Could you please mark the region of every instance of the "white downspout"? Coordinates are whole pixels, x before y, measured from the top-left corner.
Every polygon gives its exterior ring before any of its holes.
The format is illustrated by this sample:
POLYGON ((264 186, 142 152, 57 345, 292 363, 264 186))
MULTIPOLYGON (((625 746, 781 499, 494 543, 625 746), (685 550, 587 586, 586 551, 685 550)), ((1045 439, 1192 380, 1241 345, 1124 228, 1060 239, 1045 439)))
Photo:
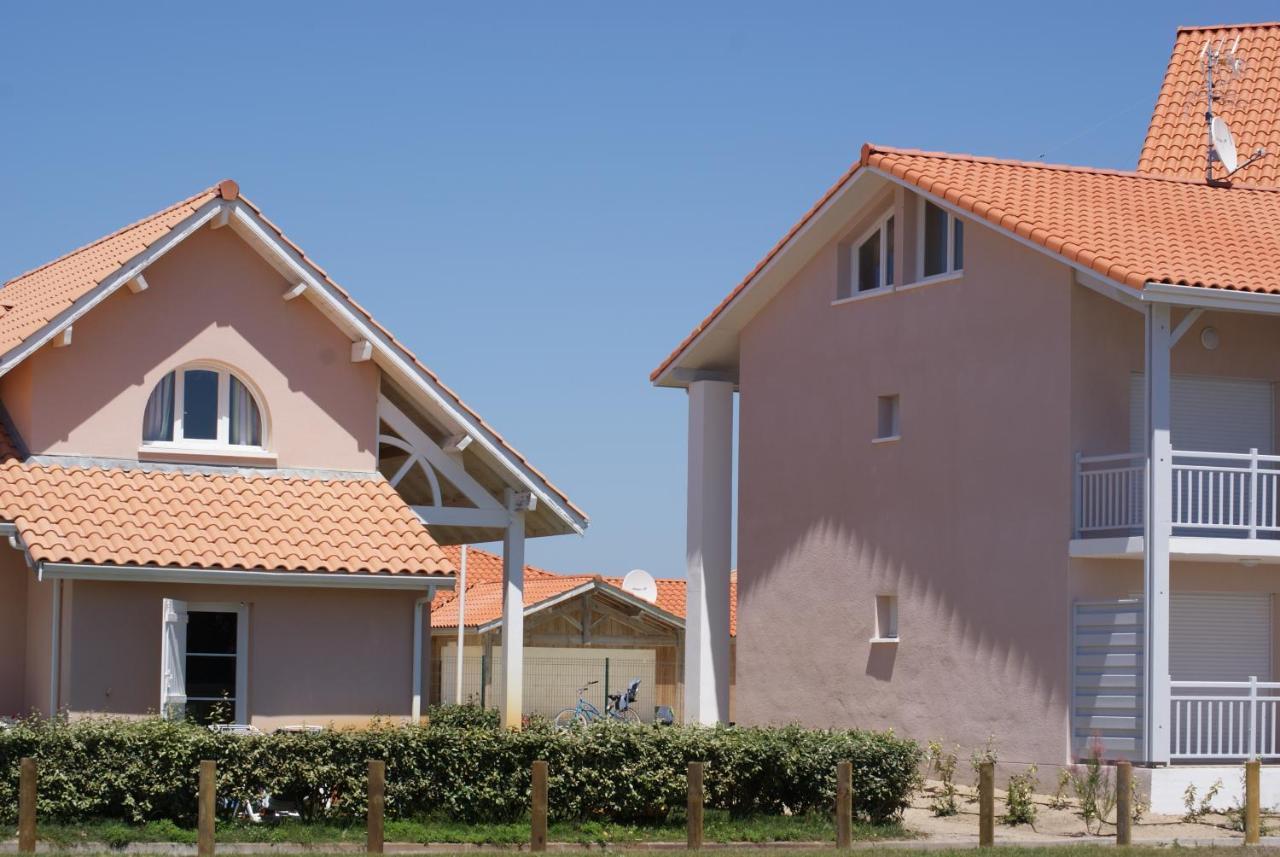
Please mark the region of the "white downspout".
POLYGON ((423 606, 429 604, 434 594, 434 589, 430 588, 427 595, 416 600, 414 604, 412 674, 412 688, 411 721, 415 725, 419 723, 421 717, 423 682, 422 648, 423 640, 423 606))
POLYGON ((62 624, 62 608, 63 582, 61 578, 55 578, 52 582, 51 641, 50 679, 49 700, 49 714, 50 718, 56 717, 59 707, 60 675, 62 624))
POLYGON ((460 572, 458 600, 458 618, 456 654, 455 703, 460 706, 463 702, 463 696, 465 625, 465 604, 468 546, 464 543, 460 549, 460 572))

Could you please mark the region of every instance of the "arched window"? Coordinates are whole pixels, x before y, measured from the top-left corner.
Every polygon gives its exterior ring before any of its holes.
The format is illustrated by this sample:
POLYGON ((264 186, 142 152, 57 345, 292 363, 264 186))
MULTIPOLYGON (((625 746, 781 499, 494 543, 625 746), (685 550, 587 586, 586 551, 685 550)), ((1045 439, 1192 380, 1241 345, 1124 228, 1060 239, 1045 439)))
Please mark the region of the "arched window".
POLYGON ((263 413, 251 389, 229 370, 213 365, 191 365, 170 372, 159 381, 149 397, 144 415, 143 442, 147 445, 264 447, 263 413))

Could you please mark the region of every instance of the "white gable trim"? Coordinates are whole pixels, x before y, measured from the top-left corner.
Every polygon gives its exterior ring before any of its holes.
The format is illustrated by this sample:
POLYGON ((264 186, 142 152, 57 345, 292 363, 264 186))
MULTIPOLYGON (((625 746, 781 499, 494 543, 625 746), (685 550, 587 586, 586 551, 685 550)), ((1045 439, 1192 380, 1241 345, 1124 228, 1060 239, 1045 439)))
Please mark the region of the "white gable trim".
MULTIPOLYGON (((598 590, 606 593, 610 596, 635 607, 655 617, 680 629, 684 629, 684 620, 612 584, 591 580, 531 605, 525 607, 523 612, 526 617, 573 599, 585 593, 598 590)), ((499 618, 480 625, 477 629, 477 633, 486 633, 502 627, 503 620, 499 618)))

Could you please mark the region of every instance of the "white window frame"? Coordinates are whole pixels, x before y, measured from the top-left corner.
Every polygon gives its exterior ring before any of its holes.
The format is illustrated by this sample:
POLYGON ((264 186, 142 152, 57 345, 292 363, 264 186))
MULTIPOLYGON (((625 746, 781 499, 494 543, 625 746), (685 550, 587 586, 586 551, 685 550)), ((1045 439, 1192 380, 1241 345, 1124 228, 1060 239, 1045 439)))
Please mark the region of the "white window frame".
POLYGON ((173 441, 142 441, 142 449, 146 451, 163 450, 242 455, 264 454, 268 451, 270 442, 268 417, 262 395, 242 374, 225 365, 209 361, 197 361, 184 364, 171 370, 174 376, 173 409, 173 441), (185 438, 182 431, 185 406, 185 374, 189 369, 216 372, 218 377, 216 437, 212 439, 202 438, 185 438), (246 388, 257 406, 260 423, 261 445, 231 444, 229 440, 230 428, 230 380, 233 376, 246 388))
POLYGON ((900 641, 899 612, 899 606, 898 595, 891 593, 880 593, 875 596, 874 601, 875 612, 874 619, 874 634, 869 642, 878 644, 889 643, 895 644, 900 641))
MULTIPOLYGON (((186 615, 199 612, 216 613, 235 613, 237 617, 236 662, 235 671, 234 725, 248 725, 248 653, 249 639, 248 626, 249 616, 248 605, 244 602, 187 602, 186 607, 186 615)), ((184 640, 184 650, 181 654, 185 678, 189 672, 186 668, 187 657, 191 654, 189 647, 184 640)), ((201 697, 193 697, 188 694, 185 701, 219 701, 201 697)), ((197 652, 196 655, 206 655, 210 654, 197 652)))
POLYGON ((963 218, 959 218, 949 209, 921 197, 919 201, 916 227, 917 247, 916 259, 918 276, 914 285, 925 284, 962 276, 964 267, 955 268, 955 235, 957 222, 964 222, 963 218), (924 275, 926 252, 926 210, 931 204, 946 215, 946 268, 943 272, 927 276, 924 275))
MULTIPOLYGON (((844 300, 885 293, 893 290, 895 285, 887 281, 888 262, 889 254, 892 250, 888 237, 887 223, 894 218, 895 211, 891 210, 880 218, 854 241, 849 246, 850 287, 849 294, 844 300), (879 231, 880 257, 880 286, 870 289, 860 290, 860 251, 863 245, 879 231)), ((895 257, 894 279, 900 279, 900 270, 895 257)))

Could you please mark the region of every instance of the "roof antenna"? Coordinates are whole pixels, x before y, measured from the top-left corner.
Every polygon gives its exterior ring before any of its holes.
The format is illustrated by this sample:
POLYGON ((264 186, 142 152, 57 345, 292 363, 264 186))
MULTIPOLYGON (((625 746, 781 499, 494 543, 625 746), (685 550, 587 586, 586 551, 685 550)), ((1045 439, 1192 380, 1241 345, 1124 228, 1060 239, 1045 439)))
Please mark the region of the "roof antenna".
POLYGON ((1230 48, 1226 48, 1226 36, 1220 38, 1215 46, 1211 40, 1206 40, 1200 54, 1205 70, 1206 106, 1205 116, 1208 139, 1205 173, 1206 183, 1212 185, 1225 183, 1236 173, 1268 154, 1265 147, 1260 147, 1244 162, 1240 163, 1234 138, 1226 122, 1214 114, 1215 102, 1221 99, 1221 95, 1215 92, 1215 71, 1231 80, 1239 78, 1243 73, 1245 66, 1244 60, 1237 54, 1241 36, 1237 35, 1230 48), (1215 178, 1213 172, 1215 160, 1221 163, 1227 172, 1222 178, 1215 178))

